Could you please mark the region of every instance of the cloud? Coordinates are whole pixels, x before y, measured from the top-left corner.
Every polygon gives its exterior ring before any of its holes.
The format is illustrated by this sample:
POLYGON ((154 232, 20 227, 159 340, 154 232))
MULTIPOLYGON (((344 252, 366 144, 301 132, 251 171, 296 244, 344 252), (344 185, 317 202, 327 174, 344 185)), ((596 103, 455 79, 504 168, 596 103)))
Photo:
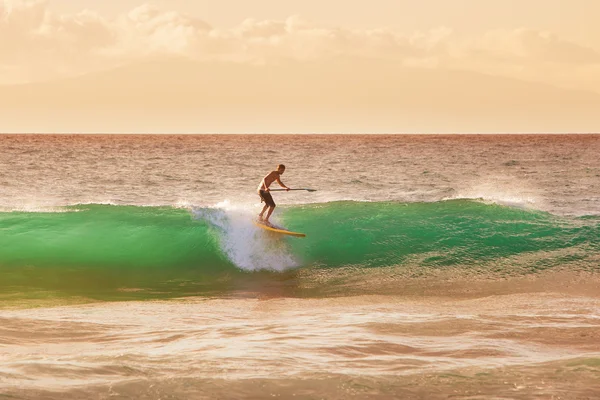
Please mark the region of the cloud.
POLYGON ((118 47, 125 52, 132 52, 136 54, 175 53, 182 54, 189 53, 194 47, 196 41, 212 29, 206 22, 172 11, 164 11, 155 6, 147 4, 132 10, 125 15, 118 18, 115 24, 115 29, 118 33, 119 40, 118 47))
POLYGON ((110 25, 99 15, 90 11, 83 11, 74 15, 59 16, 49 12, 47 1, 43 0, 4 0, 4 4, 0 8, 2 15, 0 19, 0 32, 2 36, 0 57, 4 58, 27 55, 33 55, 37 52, 51 53, 52 52, 89 51, 114 44, 116 39, 115 34, 110 25))
POLYGON ((430 57, 430 52, 437 50, 434 45, 440 42, 440 30, 408 36, 384 29, 357 30, 342 28, 326 28, 294 15, 282 21, 246 19, 239 26, 226 30, 213 28, 205 21, 173 11, 166 11, 148 4, 136 8, 112 20, 108 20, 91 11, 84 11, 75 15, 57 15, 51 12, 46 0, 4 0, 5 16, 0 21, 0 32, 4 38, 0 50, 0 60, 14 59, 17 53, 25 59, 32 62, 37 58, 49 62, 49 56, 54 54, 56 63, 68 58, 69 54, 76 54, 82 59, 102 55, 108 60, 121 57, 125 61, 135 57, 169 55, 185 55, 196 59, 217 58, 241 59, 266 62, 283 58, 303 60, 340 55, 358 55, 374 57, 430 57))
POLYGON ((588 90, 600 92, 600 52, 593 48, 563 39, 550 32, 542 30, 521 28, 509 30, 500 29, 487 32, 479 37, 460 40, 450 44, 451 50, 451 57, 444 59, 444 65, 448 67, 550 84, 566 88, 588 90))
POLYGON ((80 74, 132 62, 143 58, 176 55, 201 60, 227 60, 257 64, 277 63, 283 60, 305 61, 345 56, 400 60, 406 65, 418 68, 456 68, 573 86, 580 85, 591 76, 597 78, 600 53, 595 49, 563 39, 550 32, 532 29, 495 30, 472 38, 459 37, 451 28, 443 27, 423 32, 404 33, 385 28, 359 29, 326 26, 295 16, 282 20, 264 20, 248 19, 232 29, 219 29, 196 17, 146 4, 109 20, 93 11, 85 10, 75 15, 59 15, 51 11, 47 0, 0 0, 0 82, 38 80, 80 74))
POLYGON ((98 61, 105 61, 98 54, 99 50, 112 46, 118 41, 111 25, 99 15, 90 11, 83 11, 74 15, 55 15, 49 11, 47 0, 4 0, 0 5, 0 65, 7 69, 20 69, 21 80, 47 79, 61 75, 70 75, 93 69, 98 61))
POLYGON ((592 64, 600 62, 600 52, 588 47, 564 40, 549 31, 522 28, 511 30, 496 30, 488 32, 478 39, 472 41, 469 48, 472 52, 506 62, 543 62, 573 64, 592 64))

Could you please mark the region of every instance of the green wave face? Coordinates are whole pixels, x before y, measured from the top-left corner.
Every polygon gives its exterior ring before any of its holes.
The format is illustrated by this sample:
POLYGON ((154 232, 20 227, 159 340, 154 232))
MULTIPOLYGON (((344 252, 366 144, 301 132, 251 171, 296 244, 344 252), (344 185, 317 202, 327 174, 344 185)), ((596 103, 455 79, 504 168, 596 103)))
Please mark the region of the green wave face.
POLYGON ((357 203, 345 202, 322 205, 312 205, 288 210, 285 215, 286 225, 303 232, 310 238, 306 244, 296 243, 294 249, 301 253, 307 263, 316 263, 325 267, 337 267, 345 265, 356 265, 362 267, 379 267, 411 263, 416 263, 421 267, 440 267, 462 265, 478 265, 505 258, 534 253, 549 252, 583 246, 587 251, 597 251, 600 237, 599 224, 585 224, 569 222, 543 212, 531 211, 465 200, 457 200, 433 203, 357 203))
POLYGON ((167 297, 240 290, 286 283, 298 271, 314 271, 352 266, 361 269, 395 266, 417 269, 424 276, 433 268, 461 268, 496 269, 504 262, 525 264, 532 271, 553 267, 568 261, 591 259, 600 252, 600 224, 593 218, 566 220, 544 213, 462 200, 435 203, 366 203, 344 202, 278 208, 281 221, 288 229, 307 233, 307 238, 298 239, 265 232, 250 223, 255 210, 233 211, 218 209, 187 210, 168 207, 109 206, 103 205, 75 206, 54 213, 0 212, 0 299, 23 296, 79 296, 106 299, 167 297), (289 272, 260 272, 265 269, 289 272))
POLYGON ((208 232, 209 228, 205 221, 193 221, 187 211, 169 208, 136 207, 132 206, 120 207, 91 205, 80 207, 71 207, 62 213, 11 213, 2 215, 2 248, 0 252, 0 261, 3 265, 74 266, 134 268, 139 267, 189 267, 204 261, 206 268, 217 267, 220 259, 217 240, 208 232))
POLYGON ((183 292, 177 288, 183 283, 216 273, 236 269, 219 251, 219 238, 206 221, 192 219, 188 211, 170 208, 90 205, 86 206, 69 207, 58 213, 29 213, 17 212, 0 214, 0 277, 0 293, 27 291, 35 289, 64 292, 85 296, 96 294, 106 296, 124 288, 134 293, 139 288, 150 288, 156 293, 183 292))

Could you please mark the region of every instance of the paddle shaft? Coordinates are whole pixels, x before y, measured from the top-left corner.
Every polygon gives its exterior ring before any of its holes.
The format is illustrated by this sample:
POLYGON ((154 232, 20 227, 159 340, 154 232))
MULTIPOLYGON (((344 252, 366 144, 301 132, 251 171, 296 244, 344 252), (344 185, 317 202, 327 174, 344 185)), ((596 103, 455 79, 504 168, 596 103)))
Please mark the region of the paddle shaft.
MULTIPOLYGON (((300 189, 288 189, 291 191, 306 191, 313 192, 317 190, 313 189, 307 189, 304 188, 300 189)), ((287 191, 287 189, 271 189, 268 191, 287 191)))

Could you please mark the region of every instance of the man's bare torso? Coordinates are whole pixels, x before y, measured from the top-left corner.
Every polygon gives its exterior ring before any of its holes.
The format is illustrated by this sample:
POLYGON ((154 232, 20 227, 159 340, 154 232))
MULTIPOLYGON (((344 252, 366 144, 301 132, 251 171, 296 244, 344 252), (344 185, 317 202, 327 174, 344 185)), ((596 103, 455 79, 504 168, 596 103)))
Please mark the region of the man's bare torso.
POLYGON ((259 192, 261 190, 267 190, 272 183, 276 181, 279 181, 280 177, 280 173, 277 171, 273 171, 264 177, 264 178, 261 182, 258 188, 259 192))

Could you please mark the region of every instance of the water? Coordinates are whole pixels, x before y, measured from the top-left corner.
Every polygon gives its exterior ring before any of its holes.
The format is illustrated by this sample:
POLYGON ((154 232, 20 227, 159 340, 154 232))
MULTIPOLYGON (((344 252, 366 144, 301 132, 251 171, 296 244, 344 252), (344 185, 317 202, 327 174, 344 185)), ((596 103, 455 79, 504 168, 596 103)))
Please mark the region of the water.
POLYGON ((175 398, 292 396, 343 398, 444 398, 448 394, 530 398, 559 395, 568 399, 600 394, 597 377, 600 372, 600 201, 600 135, 320 136, 279 135, 223 136, 105 136, 0 135, 0 394, 28 398, 72 397, 175 398), (288 186, 316 188, 318 192, 275 192, 275 222, 308 235, 303 239, 282 237, 262 231, 250 223, 262 206, 255 191, 260 179, 280 162, 288 166, 282 179, 288 186), (578 382, 576 391, 567 382, 578 382))
POLYGON ((282 180, 292 187, 314 187, 320 191, 314 193, 292 192, 275 198, 282 204, 320 203, 344 200, 371 201, 430 202, 451 198, 481 198, 510 205, 525 206, 559 215, 597 215, 600 211, 598 178, 600 173, 597 157, 600 146, 600 135, 552 135, 366 136, 362 135, 316 136, 283 135, 133 136, 111 135, 102 136, 4 135, 0 137, 0 184, 2 188, 1 206, 6 210, 35 210, 46 207, 93 203, 127 205, 211 206, 227 200, 235 204, 250 206, 259 202, 255 190, 263 176, 280 162, 288 166, 282 180))

